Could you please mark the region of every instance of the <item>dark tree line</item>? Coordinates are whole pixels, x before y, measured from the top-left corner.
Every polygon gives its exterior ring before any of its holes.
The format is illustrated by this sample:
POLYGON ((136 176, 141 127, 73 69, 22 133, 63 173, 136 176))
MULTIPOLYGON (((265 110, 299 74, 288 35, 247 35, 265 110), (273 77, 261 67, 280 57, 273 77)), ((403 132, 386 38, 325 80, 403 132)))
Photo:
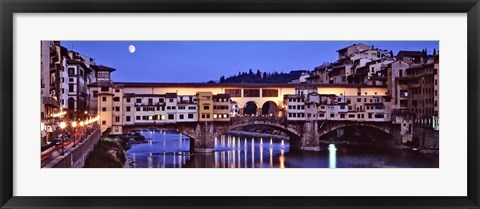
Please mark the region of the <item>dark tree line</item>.
POLYGON ((294 79, 298 79, 304 71, 300 70, 287 72, 288 73, 280 72, 276 72, 276 71, 269 73, 258 70, 255 72, 251 69, 247 72, 239 72, 238 75, 234 75, 227 77, 224 76, 220 77, 220 83, 287 83, 294 79))

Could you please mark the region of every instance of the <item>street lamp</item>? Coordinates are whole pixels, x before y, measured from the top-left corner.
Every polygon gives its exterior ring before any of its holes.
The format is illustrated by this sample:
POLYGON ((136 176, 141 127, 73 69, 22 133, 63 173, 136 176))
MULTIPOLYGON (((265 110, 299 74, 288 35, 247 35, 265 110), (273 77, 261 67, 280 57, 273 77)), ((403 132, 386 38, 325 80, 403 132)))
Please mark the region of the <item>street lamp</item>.
POLYGON ((77 131, 77 127, 76 129, 77 125, 77 123, 75 120, 73 123, 72 121, 72 126, 74 129, 74 142, 73 147, 77 146, 76 145, 77 131))
POLYGON ((66 127, 66 123, 65 122, 61 122, 60 125, 60 127, 62 131, 62 136, 61 140, 62 138, 61 142, 62 140, 61 146, 62 144, 62 150, 60 155, 62 155, 63 157, 64 153, 64 146, 63 148, 64 143, 64 139, 65 135, 64 131, 66 127))

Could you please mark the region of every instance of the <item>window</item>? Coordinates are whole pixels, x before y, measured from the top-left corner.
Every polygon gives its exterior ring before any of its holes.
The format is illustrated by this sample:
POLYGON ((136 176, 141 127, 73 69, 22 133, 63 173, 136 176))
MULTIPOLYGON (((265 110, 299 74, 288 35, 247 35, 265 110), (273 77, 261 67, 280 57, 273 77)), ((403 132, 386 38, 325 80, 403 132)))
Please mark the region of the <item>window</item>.
POLYGON ((188 114, 188 118, 191 119, 195 118, 194 117, 194 114, 188 114))
POLYGON ((63 95, 64 91, 64 88, 61 88, 61 92, 63 95))
POLYGON ((74 85, 73 84, 69 84, 69 92, 74 92, 74 85))
POLYGON ((175 102, 174 101, 174 99, 170 98, 169 101, 171 103, 175 102))
POLYGON ((159 98, 159 103, 164 103, 164 98, 159 98))
POLYGON ((191 110, 195 110, 196 108, 196 106, 189 106, 188 109, 191 110))
POLYGON ((109 91, 109 87, 101 87, 101 91, 104 92, 105 92, 109 91))
POLYGON ((148 98, 148 103, 151 104, 153 103, 153 99, 152 98, 148 98))
POLYGON ((143 121, 144 120, 148 120, 148 117, 146 116, 142 116, 143 121))
POLYGON ((136 116, 136 120, 141 120, 141 117, 140 116, 136 116))
POLYGON ((260 97, 260 90, 258 89, 244 89, 244 97, 260 97))
POLYGON ((97 72, 97 78, 100 78, 100 80, 104 80, 109 78, 109 74, 111 73, 104 71, 101 71, 97 72))
POLYGON ((130 116, 126 116, 126 121, 129 122, 130 122, 131 118, 130 116))
POLYGON ((131 99, 130 98, 126 98, 126 102, 129 103, 131 102, 131 99))
POLYGON ((334 114, 330 114, 330 117, 333 118, 334 116, 334 114))
POLYGON ((106 125, 106 121, 104 119, 102 122, 102 125, 106 125))
MULTIPOLYGON (((98 91, 94 90, 93 93, 93 97, 97 97, 98 95, 98 91)), ((61 90, 63 91, 63 89, 61 90)), ((64 92, 62 92, 62 93, 63 93, 64 92)))
POLYGON ((276 89, 262 89, 262 97, 278 97, 278 90, 276 89))
POLYGON ((74 82, 74 78, 69 78, 69 82, 74 82))
POLYGON ((241 97, 241 89, 225 89, 225 94, 227 94, 231 96, 232 97, 241 97))
POLYGON ((361 98, 357 98, 357 102, 361 102, 361 98))
POLYGON ((204 110, 209 110, 210 108, 210 106, 206 105, 204 105, 204 110))
POLYGON ((382 114, 375 114, 375 118, 384 118, 384 115, 382 114))
POLYGON ((120 89, 115 89, 115 93, 116 91, 117 93, 120 92, 120 89))
POLYGON ((180 114, 179 117, 179 119, 184 119, 184 115, 182 114, 180 114))
POLYGON ((126 109, 127 112, 130 112, 131 111, 131 107, 127 106, 126 109))
POLYGON ((70 76, 74 76, 75 74, 75 69, 73 68, 68 68, 68 75, 70 76))
POLYGON ((141 98, 137 98, 136 101, 136 103, 142 103, 142 99, 141 98))
POLYGON ((141 111, 141 108, 140 107, 136 107, 136 111, 141 111))
POLYGON ((115 122, 120 122, 120 117, 118 116, 115 117, 115 122))
POLYGON ((116 106, 115 109, 115 111, 119 112, 120 111, 120 107, 118 106, 116 106))
POLYGON ((106 107, 102 107, 102 112, 106 112, 106 107))
POLYGON ((120 100, 120 98, 118 97, 113 97, 113 101, 115 102, 119 102, 120 100))
POLYGON ((168 119, 170 120, 174 120, 174 114, 168 114, 168 119))
POLYGON ((61 78, 61 83, 65 83, 64 77, 61 78))

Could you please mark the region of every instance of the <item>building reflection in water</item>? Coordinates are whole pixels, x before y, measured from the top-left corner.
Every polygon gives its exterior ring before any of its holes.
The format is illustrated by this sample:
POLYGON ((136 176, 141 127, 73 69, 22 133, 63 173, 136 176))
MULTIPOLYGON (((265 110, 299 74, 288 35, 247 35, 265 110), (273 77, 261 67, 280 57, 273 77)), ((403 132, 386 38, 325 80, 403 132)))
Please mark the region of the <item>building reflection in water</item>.
MULTIPOLYGON (((127 152, 127 157, 133 162, 132 167, 147 168, 263 168, 278 168, 295 167, 318 168, 333 168, 351 166, 365 166, 366 161, 380 162, 384 164, 393 164, 397 163, 399 167, 408 167, 412 165, 419 167, 438 167, 438 158, 426 158, 425 156, 403 151, 399 154, 392 152, 387 153, 374 150, 354 150, 345 158, 345 152, 340 152, 341 156, 337 156, 337 149, 345 150, 345 147, 337 147, 331 144, 323 150, 319 152, 302 152, 290 151, 289 140, 285 139, 271 138, 256 138, 241 136, 226 135, 220 136, 214 140, 215 148, 213 153, 190 153, 190 140, 188 136, 176 133, 161 131, 145 131, 140 133, 147 138, 147 143, 133 144, 127 152), (406 162, 406 158, 413 159, 406 162), (338 162, 337 157, 343 160, 338 162)), ((378 167, 375 163, 374 165, 367 164, 367 167, 378 167)))
POLYGON ((336 150, 337 150, 334 144, 329 144, 328 151, 329 149, 329 168, 336 168, 336 150))
MULTIPOLYGON (((266 148, 263 142, 263 138, 255 139, 242 138, 234 136, 222 136, 215 139, 215 144, 217 145, 213 154, 213 158, 212 167, 219 168, 252 168, 277 167, 284 168, 285 166, 286 153, 289 147, 284 140, 276 140, 271 138, 266 148), (263 160, 268 157, 267 163, 263 160), (268 149, 268 153, 265 153, 265 149, 268 149), (273 159, 279 159, 277 161, 273 159), (264 156, 266 154, 269 156, 264 156)), ((200 157, 204 154, 194 153, 192 160, 199 160, 204 161, 206 157, 200 157)))

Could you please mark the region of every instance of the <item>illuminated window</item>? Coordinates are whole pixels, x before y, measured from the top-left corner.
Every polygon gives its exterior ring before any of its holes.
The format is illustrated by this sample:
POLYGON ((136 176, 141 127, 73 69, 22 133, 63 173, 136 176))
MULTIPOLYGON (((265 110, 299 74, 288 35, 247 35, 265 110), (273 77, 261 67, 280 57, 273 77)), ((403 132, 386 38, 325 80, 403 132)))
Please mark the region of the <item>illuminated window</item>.
POLYGON ((244 97, 260 97, 260 90, 258 89, 244 89, 244 97))

